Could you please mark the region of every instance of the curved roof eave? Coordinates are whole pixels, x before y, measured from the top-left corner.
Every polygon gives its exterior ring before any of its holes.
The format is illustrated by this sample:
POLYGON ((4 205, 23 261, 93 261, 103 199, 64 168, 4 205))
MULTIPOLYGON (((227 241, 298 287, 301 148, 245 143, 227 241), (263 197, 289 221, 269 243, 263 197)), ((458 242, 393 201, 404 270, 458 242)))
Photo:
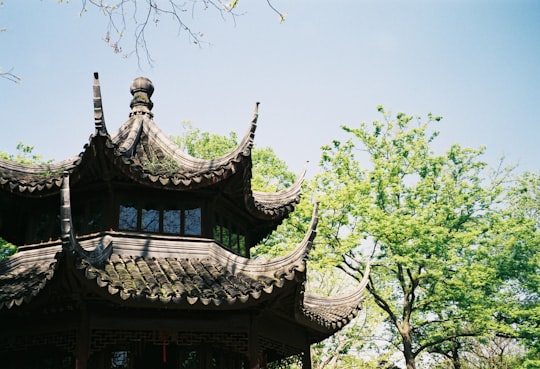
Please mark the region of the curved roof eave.
POLYGON ((52 192, 59 190, 63 182, 63 173, 70 172, 80 163, 80 155, 69 158, 63 161, 49 164, 25 164, 3 159, 0 159, 0 188, 5 188, 10 192, 28 194, 38 192, 51 190, 52 192))
MULTIPOLYGON (((196 239, 182 243, 167 237, 157 237, 153 240, 114 233, 110 233, 103 238, 99 237, 82 242, 78 249, 93 249, 92 253, 103 254, 108 252, 107 258, 95 263, 87 257, 91 254, 87 252, 78 252, 79 260, 77 268, 82 270, 86 279, 95 279, 99 287, 104 288, 112 295, 118 295, 123 300, 144 298, 144 300, 153 301, 195 304, 200 303, 206 305, 211 304, 217 306, 225 302, 229 305, 250 302, 275 293, 276 288, 282 288, 289 281, 297 280, 298 273, 305 277, 307 257, 316 233, 317 209, 315 208, 309 229, 304 238, 292 252, 288 255, 267 260, 263 259, 248 259, 232 253, 214 242, 202 239, 196 239), (106 264, 113 263, 117 266, 130 264, 136 262, 147 281, 160 279, 168 282, 159 286, 153 286, 154 281, 141 287, 122 283, 113 272, 112 276, 106 264), (202 280, 208 281, 217 277, 211 286, 223 285, 223 291, 204 296, 204 291, 209 287, 199 286, 201 293, 191 293, 177 283, 182 279, 174 270, 181 270, 191 276, 201 275, 202 280), (143 242, 146 251, 144 255, 139 254, 143 242), (242 285, 249 286, 240 291, 237 287, 242 285), (201 242, 205 243, 207 247, 200 247, 201 242), (171 276, 164 279, 163 273, 171 276), (158 271, 156 276, 151 270, 158 271), (110 245, 104 249, 103 244, 110 245)), ((77 241, 71 237, 72 248, 77 241)))
POLYGON ((92 141, 97 136, 108 136, 105 124, 103 112, 100 86, 98 73, 94 73, 93 93, 95 132, 90 138, 90 143, 86 145, 84 151, 74 156, 59 162, 42 164, 25 164, 0 158, 0 187, 8 188, 11 192, 30 193, 40 193, 45 190, 59 191, 63 184, 64 174, 73 172, 81 162, 84 153, 88 148, 92 141))
POLYGON ((316 229, 318 221, 318 205, 315 204, 312 215, 311 221, 307 231, 300 243, 289 254, 269 259, 263 258, 251 259, 232 254, 222 249, 216 249, 215 253, 215 257, 223 263, 227 267, 234 268, 235 272, 242 273, 249 275, 264 275, 268 277, 292 279, 297 271, 302 273, 306 271, 307 258, 312 247, 316 234, 316 229))
POLYGON ((122 164, 134 169, 125 172, 133 176, 135 180, 146 179, 153 183, 158 183, 165 186, 176 187, 188 187, 199 186, 203 184, 214 184, 241 170, 242 167, 250 167, 246 161, 250 163, 258 114, 256 105, 255 111, 247 132, 234 150, 220 157, 213 159, 204 159, 196 158, 184 152, 165 135, 152 119, 151 114, 134 114, 129 119, 109 140, 111 149, 122 164), (146 159, 137 157, 138 153, 136 149, 143 135, 149 140, 145 145, 153 150, 158 150, 168 163, 172 170, 154 170, 143 166, 146 159))
POLYGON ((4 308, 10 309, 15 306, 19 306, 30 301, 39 294, 53 277, 57 268, 58 262, 62 254, 62 246, 60 241, 56 241, 35 249, 22 250, 4 261, 0 262, 0 310, 4 308))
POLYGON ((310 322, 316 323, 317 326, 323 327, 330 332, 334 332, 342 328, 357 316, 358 312, 361 310, 364 299, 366 287, 369 282, 370 266, 368 262, 364 271, 362 279, 357 287, 350 293, 345 295, 333 297, 324 297, 308 294, 304 294, 300 311, 301 319, 306 319, 310 322))
POLYGON ((271 192, 249 191, 245 197, 246 206, 253 216, 264 219, 274 219, 277 217, 283 218, 293 211, 295 206, 300 202, 302 191, 302 186, 305 179, 305 175, 307 171, 307 165, 306 165, 294 184, 283 190, 276 192, 271 192))

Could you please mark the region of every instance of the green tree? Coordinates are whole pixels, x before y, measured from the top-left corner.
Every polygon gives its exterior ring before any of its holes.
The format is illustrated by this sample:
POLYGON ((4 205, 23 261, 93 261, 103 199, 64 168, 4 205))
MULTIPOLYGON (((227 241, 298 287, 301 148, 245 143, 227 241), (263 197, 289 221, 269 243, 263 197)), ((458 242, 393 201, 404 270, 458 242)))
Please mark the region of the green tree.
POLYGON ((460 359, 459 366, 463 369, 485 368, 486 369, 511 369, 524 368, 525 357, 524 348, 516 339, 496 336, 486 337, 481 338, 471 337, 454 342, 453 350, 446 353, 443 360, 435 365, 434 369, 450 369, 455 368, 455 349, 458 348, 460 359))
POLYGON ((516 178, 507 195, 504 209, 498 218, 492 220, 499 228, 506 230, 495 234, 496 241, 500 246, 500 252, 490 255, 492 264, 497 271, 498 277, 504 281, 502 288, 501 300, 505 309, 500 315, 511 325, 517 327, 517 336, 528 349, 528 358, 521 367, 526 368, 540 368, 540 200, 540 173, 527 172, 516 178))
MULTIPOLYGON (((188 120, 182 123, 183 131, 181 135, 171 137, 174 143, 178 145, 181 149, 192 156, 207 159, 213 159, 228 153, 238 145, 238 137, 235 132, 231 132, 227 135, 222 135, 206 132, 194 127, 188 120)), ((279 158, 271 148, 267 147, 260 148, 255 147, 252 153, 253 169, 252 188, 257 191, 264 191, 269 192, 278 191, 288 187, 294 183, 296 179, 296 175, 289 170, 285 162, 279 158)))
POLYGON ((490 265, 486 250, 492 251, 494 244, 486 235, 490 229, 491 214, 497 212, 502 200, 503 184, 510 174, 506 168, 494 173, 486 180, 487 165, 480 158, 485 149, 468 149, 455 144, 444 154, 436 154, 432 146, 438 132, 430 132, 431 125, 441 119, 428 114, 427 122, 401 113, 394 119, 379 106, 384 118, 382 122, 362 123, 359 128, 342 127, 355 138, 344 142, 336 141, 324 148, 321 163, 322 173, 315 178, 321 206, 319 231, 314 255, 325 263, 339 266, 356 278, 361 278, 367 258, 371 261, 371 277, 367 288, 376 305, 385 313, 387 323, 409 369, 415 368, 419 354, 442 351, 443 346, 465 337, 478 337, 502 329, 497 320, 499 281, 496 268, 490 265))
POLYGON ((0 159, 12 161, 22 164, 49 164, 53 162, 53 160, 44 160, 42 155, 36 154, 34 152, 34 146, 30 146, 23 143, 19 142, 16 147, 16 154, 0 151, 0 159))
POLYGON ((202 131, 194 126, 190 121, 182 121, 182 133, 177 136, 171 136, 171 138, 175 144, 179 146, 183 151, 194 157, 208 159, 213 159, 223 155, 231 151, 237 146, 238 142, 237 134, 235 132, 231 132, 227 135, 220 135, 202 131))

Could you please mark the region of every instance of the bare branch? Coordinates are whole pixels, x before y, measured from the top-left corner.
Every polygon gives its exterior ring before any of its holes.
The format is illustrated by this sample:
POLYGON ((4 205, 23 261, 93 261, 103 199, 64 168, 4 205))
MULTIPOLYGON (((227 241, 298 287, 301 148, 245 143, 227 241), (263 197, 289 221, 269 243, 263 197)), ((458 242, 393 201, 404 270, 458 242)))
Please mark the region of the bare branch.
MULTIPOLYGON (((170 17, 178 27, 178 35, 185 33, 193 44, 199 45, 204 44, 203 33, 195 31, 185 20, 190 14, 193 19, 199 5, 205 10, 212 9, 224 19, 231 17, 236 24, 236 18, 239 14, 235 12, 238 5, 238 0, 226 2, 225 0, 193 0, 189 1, 175 0, 162 1, 152 0, 117 0, 107 3, 102 0, 81 0, 81 15, 88 11, 88 6, 92 6, 102 12, 108 20, 107 29, 104 41, 112 48, 115 53, 123 53, 121 43, 125 37, 125 31, 132 29, 134 40, 133 50, 126 52, 124 56, 135 54, 140 68, 141 60, 145 59, 149 66, 154 65, 147 39, 148 25, 153 22, 157 27, 164 16, 170 17)), ((273 12, 279 15, 281 23, 285 18, 285 14, 276 9, 271 0, 266 0, 267 4, 273 12)))
POLYGON ((3 78, 15 83, 18 83, 22 81, 22 78, 10 72, 13 70, 11 70, 7 72, 0 72, 0 78, 3 78))
POLYGON ((284 21, 286 16, 286 15, 275 8, 270 0, 266 0, 268 5, 280 18, 280 23, 284 21))

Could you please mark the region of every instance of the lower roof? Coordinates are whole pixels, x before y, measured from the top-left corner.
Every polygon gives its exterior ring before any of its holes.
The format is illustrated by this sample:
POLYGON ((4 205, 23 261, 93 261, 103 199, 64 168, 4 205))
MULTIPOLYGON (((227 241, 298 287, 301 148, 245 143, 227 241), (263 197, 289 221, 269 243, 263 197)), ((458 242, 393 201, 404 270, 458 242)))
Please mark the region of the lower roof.
POLYGON ((244 309, 293 291, 297 296, 291 313, 300 325, 305 325, 322 332, 332 333, 340 329, 354 317, 361 307, 364 286, 351 295, 339 298, 323 298, 304 294, 307 250, 315 235, 308 235, 292 253, 286 256, 272 259, 247 259, 226 250, 212 240, 199 238, 193 239, 132 233, 107 232, 85 237, 77 241, 79 249, 68 250, 60 240, 33 246, 22 247, 17 254, 0 263, 0 311, 31 303, 55 277, 60 278, 59 269, 70 272, 89 289, 100 292, 99 295, 115 304, 161 308, 167 306, 179 309, 219 310, 244 309))

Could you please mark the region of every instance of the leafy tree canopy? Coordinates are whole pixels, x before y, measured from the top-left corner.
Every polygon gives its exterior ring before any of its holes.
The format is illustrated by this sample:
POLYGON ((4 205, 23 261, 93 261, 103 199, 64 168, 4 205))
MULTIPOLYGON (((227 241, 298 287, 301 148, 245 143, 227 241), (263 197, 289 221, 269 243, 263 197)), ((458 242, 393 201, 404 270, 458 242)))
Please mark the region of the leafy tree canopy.
MULTIPOLYGON (((319 231, 313 256, 326 265, 337 265, 357 278, 361 278, 367 258, 371 264, 369 292, 377 305, 386 315, 386 320, 409 369, 415 368, 418 357, 424 353, 446 354, 456 344, 469 337, 481 337, 495 334, 516 335, 515 327, 501 319, 504 303, 503 292, 517 293, 504 287, 516 274, 505 275, 494 262, 493 256, 508 253, 520 254, 518 241, 501 244, 500 239, 514 232, 524 245, 534 241, 523 237, 537 237, 538 233, 524 233, 519 229, 512 228, 513 222, 521 222, 508 211, 502 216, 506 198, 505 184, 510 178, 511 168, 490 169, 482 159, 484 148, 474 149, 453 145, 443 154, 435 154, 434 143, 438 133, 431 128, 441 119, 429 114, 426 120, 400 113, 393 117, 379 106, 384 120, 361 124, 359 128, 342 127, 353 137, 345 142, 335 141, 323 148, 321 163, 322 172, 316 176, 314 188, 321 204, 319 231)), ((522 280, 531 281, 531 265, 522 280)))
MULTIPOLYGON (((233 150, 238 144, 238 138, 236 132, 231 132, 227 135, 214 134, 202 131, 191 124, 192 123, 187 121, 182 123, 183 131, 182 135, 170 137, 182 150, 195 157, 207 159, 212 159, 226 154, 233 150)), ((289 170, 285 162, 279 158, 271 148, 267 147, 261 148, 255 147, 252 153, 253 169, 252 188, 257 191, 272 192, 281 190, 293 184, 296 179, 296 175, 289 170)))

